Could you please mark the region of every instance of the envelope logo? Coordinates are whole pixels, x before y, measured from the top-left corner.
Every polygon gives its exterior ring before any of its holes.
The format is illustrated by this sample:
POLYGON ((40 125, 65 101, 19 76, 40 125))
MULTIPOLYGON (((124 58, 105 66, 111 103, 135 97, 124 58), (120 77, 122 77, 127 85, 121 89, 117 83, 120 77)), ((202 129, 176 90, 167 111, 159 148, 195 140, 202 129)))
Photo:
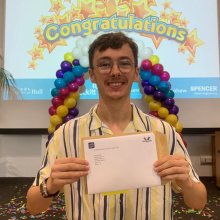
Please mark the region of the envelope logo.
POLYGON ((95 143, 93 142, 89 142, 88 144, 88 148, 91 149, 95 148, 95 143))
POLYGON ((147 143, 152 141, 150 136, 146 137, 144 137, 142 141, 142 142, 146 142, 147 143))

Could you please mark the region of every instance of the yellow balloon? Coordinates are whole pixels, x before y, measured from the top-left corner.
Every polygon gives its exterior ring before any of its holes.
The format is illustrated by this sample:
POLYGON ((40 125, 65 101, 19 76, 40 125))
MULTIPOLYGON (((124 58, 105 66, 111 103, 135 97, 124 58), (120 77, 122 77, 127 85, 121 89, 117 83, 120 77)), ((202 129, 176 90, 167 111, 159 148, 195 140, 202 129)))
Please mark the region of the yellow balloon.
POLYGON ((69 95, 69 97, 76 99, 74 100, 79 100, 80 96, 80 93, 78 92, 70 92, 69 95))
POLYGON ((161 107, 160 109, 159 107, 158 113, 159 117, 164 119, 165 118, 169 115, 169 112, 167 108, 163 107, 161 107))
POLYGON ((144 97, 144 101, 148 103, 151 103, 149 102, 154 101, 154 99, 152 95, 145 95, 144 97))
POLYGON ((149 107, 150 111, 158 111, 161 106, 161 102, 156 101, 152 101, 149 103, 149 107))
POLYGON ((68 109, 65 105, 61 105, 57 107, 56 111, 57 115, 61 117, 65 117, 68 113, 68 109))
POLYGON ((183 126, 181 122, 179 121, 178 120, 175 126, 175 130, 179 133, 181 133, 183 129, 183 126))
POLYGON ((54 132, 55 130, 55 125, 54 127, 51 123, 50 126, 48 128, 48 133, 50 134, 54 132))
POLYGON ((174 114, 169 114, 165 119, 168 123, 175 127, 176 122, 177 124, 178 119, 176 115, 174 114))
POLYGON ((69 62, 72 63, 74 59, 74 58, 71 52, 68 52, 64 54, 64 60, 69 62))
POLYGON ((64 105, 68 108, 72 108, 76 106, 76 102, 77 103, 75 99, 71 97, 67 97, 64 101, 64 105))
POLYGON ((152 65, 158 64, 159 62, 160 61, 158 56, 157 55, 154 55, 150 56, 149 60, 151 61, 152 65))
POLYGON ((59 116, 55 114, 56 115, 51 116, 50 119, 51 124, 56 127, 58 125, 62 123, 62 118, 59 116))

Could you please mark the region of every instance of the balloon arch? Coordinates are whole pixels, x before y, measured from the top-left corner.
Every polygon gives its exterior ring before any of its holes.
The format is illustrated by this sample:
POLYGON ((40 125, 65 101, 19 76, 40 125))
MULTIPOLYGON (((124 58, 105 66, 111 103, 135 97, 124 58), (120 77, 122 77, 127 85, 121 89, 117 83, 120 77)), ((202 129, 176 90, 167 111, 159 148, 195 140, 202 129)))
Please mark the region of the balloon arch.
MULTIPOLYGON (((48 139, 50 139, 56 129, 64 123, 78 116, 79 112, 77 108, 77 102, 80 98, 79 88, 85 84, 85 76, 88 71, 89 62, 87 57, 89 45, 94 39, 94 36, 86 39, 78 39, 75 46, 72 51, 64 54, 64 58, 60 65, 60 67, 56 72, 56 78, 54 82, 54 87, 51 91, 52 98, 51 101, 52 104, 49 108, 50 120, 50 124, 48 128, 48 139)), ((145 102, 148 103, 149 113, 154 116, 166 121, 174 127, 177 132, 181 134, 183 127, 178 118, 179 109, 175 102, 174 98, 175 94, 171 88, 171 83, 169 82, 170 76, 169 72, 166 71, 160 61, 159 57, 153 54, 152 48, 145 47, 143 41, 136 41, 139 49, 138 64, 140 68, 140 76, 142 89, 145 102)))

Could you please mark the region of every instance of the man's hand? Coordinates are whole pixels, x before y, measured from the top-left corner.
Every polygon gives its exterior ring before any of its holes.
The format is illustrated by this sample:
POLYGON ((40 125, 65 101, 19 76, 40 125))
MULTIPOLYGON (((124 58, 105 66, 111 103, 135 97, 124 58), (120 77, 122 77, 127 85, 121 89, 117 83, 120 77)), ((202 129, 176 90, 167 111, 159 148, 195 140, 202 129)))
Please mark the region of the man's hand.
POLYGON ((78 180, 82 177, 87 175, 89 170, 89 164, 86 160, 72 157, 73 158, 69 158, 57 159, 52 167, 51 172, 51 174, 47 182, 47 188, 49 193, 52 194, 60 190, 64 185, 73 183, 74 182, 78 180))
POLYGON ((187 161, 183 155, 170 155, 165 157, 155 162, 154 167, 155 165, 155 170, 158 174, 163 180, 167 180, 171 181, 175 180, 178 186, 182 188, 187 187, 191 187, 192 185, 192 181, 189 175, 190 169, 188 161, 187 161))

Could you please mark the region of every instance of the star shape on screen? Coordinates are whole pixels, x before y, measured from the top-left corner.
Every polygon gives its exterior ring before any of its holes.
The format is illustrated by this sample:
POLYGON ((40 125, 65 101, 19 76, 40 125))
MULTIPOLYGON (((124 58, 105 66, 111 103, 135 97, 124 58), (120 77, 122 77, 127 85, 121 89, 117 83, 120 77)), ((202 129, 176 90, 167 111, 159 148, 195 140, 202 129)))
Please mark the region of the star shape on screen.
POLYGON ((80 10, 81 8, 80 13, 82 16, 83 14, 84 19, 90 17, 92 15, 94 15, 95 8, 94 10, 95 3, 94 5, 95 1, 91 0, 83 0, 81 1, 81 5, 80 10))
POLYGON ((158 48, 163 40, 164 40, 164 37, 156 35, 150 34, 146 34, 142 33, 141 35, 151 39, 156 49, 158 49, 158 48))
POLYGON ((58 15, 62 12, 61 11, 65 9, 65 7, 62 3, 62 0, 50 0, 51 4, 51 9, 50 7, 49 12, 53 12, 57 15, 58 15))
POLYGON ((147 0, 147 3, 149 7, 153 6, 157 6, 156 1, 154 0, 147 0))
POLYGON ((40 59, 44 59, 43 54, 43 49, 38 47, 35 43, 33 47, 29 52, 28 50, 29 55, 31 55, 32 59, 33 60, 40 59))
POLYGON ((108 15, 107 11, 106 7, 107 8, 104 2, 100 1, 96 1, 95 6, 96 10, 95 11, 95 17, 107 17, 108 15))
POLYGON ((42 33, 43 32, 42 27, 36 27, 34 33, 36 37, 40 36, 42 33))
POLYGON ((68 23, 72 20, 70 20, 70 16, 68 12, 64 13, 66 14, 56 16, 57 22, 59 24, 63 24, 68 23))
POLYGON ((129 6, 124 4, 125 5, 118 6, 116 11, 117 15, 118 16, 122 16, 126 17, 129 13, 130 11, 130 7, 129 6))
POLYGON ((197 33, 197 29, 194 29, 194 30, 190 32, 187 36, 186 40, 184 44, 185 48, 190 52, 192 56, 195 56, 196 51, 197 47, 198 47, 204 44, 203 41, 198 38, 197 33))
POLYGON ((33 60, 29 62, 28 67, 30 69, 35 70, 37 66, 37 64, 35 60, 33 60))
POLYGON ((160 11, 160 20, 164 22, 168 23, 169 19, 170 18, 168 13, 166 11, 162 11, 161 13, 160 11))
POLYGON ((170 16, 170 24, 176 25, 179 26, 180 24, 180 19, 182 12, 178 12, 174 10, 172 10, 170 16))
POLYGON ((137 17, 144 18, 151 15, 153 16, 157 14, 156 12, 149 7, 147 6, 146 1, 147 0, 143 0, 138 2, 133 2, 134 13, 137 17))
POLYGON ((48 50, 49 54, 50 53, 58 46, 66 46, 67 44, 65 40, 61 38, 58 40, 54 42, 50 42, 46 41, 43 35, 42 35, 38 37, 39 45, 40 48, 44 48, 48 50))
POLYGON ((183 20, 180 20, 180 26, 186 28, 188 26, 189 22, 189 21, 185 19, 181 19, 183 20))
POLYGON ((171 2, 167 0, 163 3, 162 4, 163 8, 164 6, 164 10, 172 8, 171 7, 171 2))

